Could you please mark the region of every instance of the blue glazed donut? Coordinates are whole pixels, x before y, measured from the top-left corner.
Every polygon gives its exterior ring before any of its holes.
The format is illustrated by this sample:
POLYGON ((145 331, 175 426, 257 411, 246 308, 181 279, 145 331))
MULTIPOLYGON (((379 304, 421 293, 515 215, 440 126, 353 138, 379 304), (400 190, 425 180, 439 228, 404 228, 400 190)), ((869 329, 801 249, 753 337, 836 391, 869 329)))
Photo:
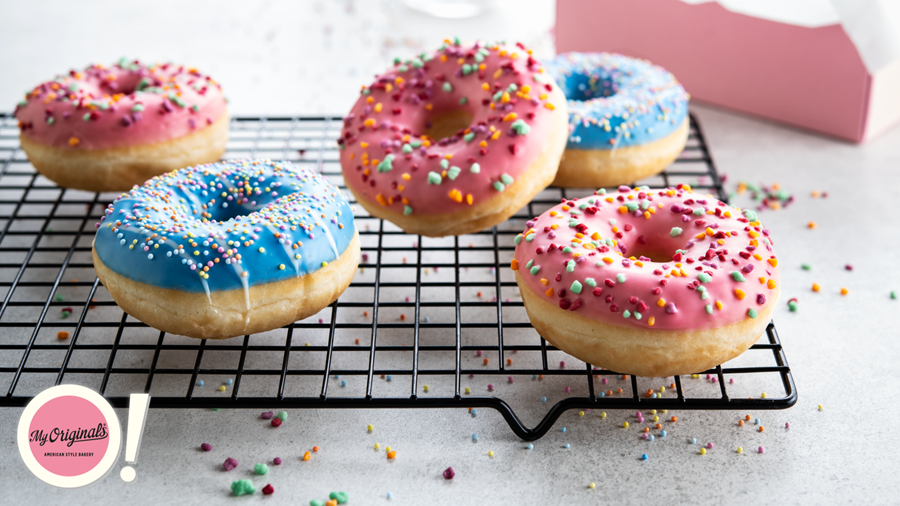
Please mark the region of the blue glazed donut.
POLYGON ((359 246, 351 208, 339 190, 315 172, 286 163, 266 160, 234 160, 182 169, 156 177, 124 194, 108 207, 99 225, 92 252, 96 271, 114 299, 126 312, 156 328, 193 337, 221 338, 273 329, 314 314, 337 298, 350 281, 358 264, 359 246))
POLYGON ((544 66, 560 86, 568 99, 569 119, 569 137, 566 151, 554 184, 558 186, 612 186, 632 182, 661 171, 679 155, 685 144, 688 128, 688 95, 672 74, 662 68, 647 61, 609 53, 564 53, 549 62, 544 66))

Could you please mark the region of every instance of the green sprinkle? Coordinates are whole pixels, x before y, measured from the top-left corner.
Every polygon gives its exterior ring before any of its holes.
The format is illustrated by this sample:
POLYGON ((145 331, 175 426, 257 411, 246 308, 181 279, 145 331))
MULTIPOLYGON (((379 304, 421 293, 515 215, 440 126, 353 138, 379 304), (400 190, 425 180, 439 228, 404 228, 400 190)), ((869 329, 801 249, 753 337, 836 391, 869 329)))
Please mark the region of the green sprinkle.
POLYGON ((567 246, 561 250, 565 253, 569 253, 573 252, 573 249, 571 247, 567 246))
MULTIPOLYGON (((460 46, 461 45, 461 41, 459 37, 457 36, 455 36, 453 40, 453 44, 456 46, 460 46)), ((334 497, 330 497, 333 499, 334 499, 334 497)))
POLYGON ((749 310, 748 308, 747 314, 749 317, 754 319, 756 318, 758 313, 757 312, 755 309, 751 308, 749 310))
POLYGON ((530 268, 530 272, 532 275, 536 275, 539 271, 540 270, 540 266, 534 266, 530 268))
POLYGON ((404 208, 404 215, 408 216, 409 215, 413 213, 413 209, 408 205, 405 205, 404 208))
POLYGON ((475 135, 474 131, 469 133, 464 135, 463 138, 465 142, 470 142, 474 139, 475 135))
POLYGON ((502 183, 498 181, 497 181, 493 183, 493 187, 496 191, 501 192, 505 189, 505 185, 502 183))
POLYGON ((631 316, 631 312, 629 310, 625 310, 622 314, 624 318, 628 318, 631 316))
POLYGON ((897 295, 895 291, 891 291, 890 293, 890 297, 892 300, 896 300, 897 299, 897 295))
POLYGON ((314 499, 309 502, 310 506, 325 506, 325 502, 324 500, 314 499))
POLYGON ((144 105, 140 103, 135 103, 130 110, 139 112, 144 110, 144 105))
POLYGON ((190 108, 194 111, 197 112, 201 109, 200 108, 199 105, 195 104, 190 108))
POLYGON ((701 300, 705 300, 709 298, 709 296, 708 292, 704 292, 706 291, 702 292, 701 293, 701 300))
POLYGON ((65 299, 63 295, 59 293, 58 292, 55 296, 55 300, 58 302, 63 302, 65 299))
POLYGON ((522 234, 518 234, 515 238, 514 241, 515 245, 518 245, 521 241, 523 237, 522 234))
POLYGON ((395 157, 391 154, 388 154, 383 161, 378 164, 377 168, 377 172, 387 172, 392 170, 392 163, 395 157))
POLYGON ((269 470, 269 469, 267 465, 262 463, 255 464, 254 471, 257 475, 262 475, 266 474, 269 470))
POLYGON ((473 163, 471 167, 470 168, 470 172, 475 174, 480 173, 480 165, 477 163, 473 163))
POLYGON ((532 266, 534 260, 532 259, 527 262, 525 267, 530 270, 530 269, 532 266))
POLYGON ((642 200, 640 206, 642 210, 646 210, 648 209, 650 204, 648 200, 642 200))
POLYGON ((567 263, 566 268, 567 273, 570 273, 574 271, 575 267, 575 263, 573 260, 569 260, 567 263))
POLYGON ((473 71, 473 66, 469 64, 466 63, 461 66, 461 70, 463 75, 467 75, 473 71))
POLYGON ((48 125, 53 125, 55 121, 54 117, 50 116, 48 116, 46 121, 48 125))
POLYGON ((527 124, 522 119, 518 119, 511 124, 511 128, 515 131, 517 135, 526 135, 531 132, 531 127, 527 124))
POLYGON ((732 277, 734 281, 745 282, 746 280, 742 274, 738 271, 735 271, 731 273, 731 277, 732 277))
POLYGON ((413 150, 412 146, 408 143, 404 143, 402 147, 402 151, 404 154, 408 154, 412 152, 413 150))
POLYGON ((443 159, 440 161, 440 165, 443 169, 447 169, 449 166, 449 162, 447 159, 443 159))
POLYGON ((790 300, 788 303, 789 310, 792 312, 796 312, 797 308, 797 302, 793 300, 790 300))
POLYGON ((422 144, 421 140, 417 139, 411 139, 409 143, 413 148, 417 148, 421 146, 422 144))
POLYGON ((518 86, 514 83, 512 83, 508 86, 507 90, 508 92, 513 93, 517 91, 518 90, 518 86))
POLYGON ((593 288, 597 286, 597 282, 592 278, 586 278, 584 283, 593 288))
POLYGON ((672 237, 676 237, 682 234, 683 230, 682 228, 678 227, 673 227, 670 232, 670 236, 672 237))
POLYGON ((705 307, 705 309, 708 314, 712 314, 713 312, 713 308, 712 304, 707 304, 705 307))
POLYGON ((807 271, 811 270, 811 265, 807 264, 802 264, 801 267, 802 269, 807 271))
POLYGON ((514 179, 510 176, 505 173, 500 176, 500 180, 506 185, 511 185, 514 181, 514 179))
POLYGON ((453 88, 450 82, 444 82, 444 83, 442 86, 443 91, 448 92, 452 92, 453 88))
POLYGON ((348 494, 342 490, 337 492, 332 492, 329 494, 329 498, 336 501, 339 504, 345 504, 348 500, 348 494))
POLYGON ((61 317, 64 319, 68 318, 69 317, 71 313, 68 311, 62 311, 61 313, 61 317))
POLYGON ((638 208, 638 204, 631 202, 629 202, 624 204, 630 212, 633 212, 637 210, 638 208))
POLYGON ((503 93, 502 89, 501 91, 499 91, 492 96, 492 100, 496 102, 497 101, 502 97, 503 93))
POLYGON ((404 72, 408 71, 408 66, 404 64, 398 67, 398 71, 400 72, 404 72))
POLYGON ((419 58, 414 58, 416 59, 411 60, 410 64, 415 68, 420 68, 425 65, 424 64, 419 58))
POLYGON ((705 214, 705 212, 702 208, 698 208, 693 210, 693 215, 697 216, 705 214))
POLYGON ((600 195, 604 195, 607 193, 605 188, 601 188, 597 190, 597 194, 600 195))
POLYGON ((462 105, 464 105, 468 103, 468 101, 467 97, 463 96, 459 101, 459 104, 462 105))
POLYGON ((613 219, 610 219, 609 222, 610 225, 615 226, 617 224, 617 220, 613 219))
POLYGON ((86 121, 90 121, 90 113, 87 113, 83 115, 83 121, 88 122, 86 121))
POLYGON ((755 211, 748 209, 746 209, 742 211, 742 212, 745 218, 752 222, 758 221, 758 219, 757 215, 755 211))
POLYGON ((251 480, 247 479, 235 480, 231 485, 231 489, 233 493, 237 496, 248 494, 253 494, 256 490, 251 480))
POLYGON ((448 178, 452 180, 455 180, 458 176, 460 174, 461 170, 460 168, 455 166, 451 166, 448 170, 448 178))
POLYGON ((442 179, 441 175, 435 172, 432 171, 428 173, 428 183, 431 184, 436 185, 440 185, 442 180, 442 179))
POLYGON ((712 277, 708 274, 704 272, 702 272, 698 275, 698 279, 703 283, 708 283, 711 281, 712 277))
POLYGON ((288 415, 286 411, 281 411, 275 416, 279 419, 283 421, 286 421, 288 417, 288 415))
POLYGON ((582 291, 583 287, 581 283, 577 280, 576 280, 571 284, 570 289, 571 291, 576 294, 580 294, 582 291))
POLYGON ((534 233, 530 233, 532 234, 528 234, 525 238, 526 242, 530 242, 533 241, 534 237, 534 233))
POLYGON ((393 61, 393 64, 396 65, 402 62, 401 58, 397 57, 395 57, 393 61))
POLYGON ((620 283, 624 283, 626 280, 626 278, 624 274, 620 273, 616 275, 617 281, 620 283))
POLYGON ((588 207, 588 203, 583 203, 577 207, 581 210, 587 209, 586 208, 588 207))
POLYGON ((697 286, 697 291, 701 293, 703 293, 707 291, 706 287, 704 286, 699 286, 698 288, 697 286))

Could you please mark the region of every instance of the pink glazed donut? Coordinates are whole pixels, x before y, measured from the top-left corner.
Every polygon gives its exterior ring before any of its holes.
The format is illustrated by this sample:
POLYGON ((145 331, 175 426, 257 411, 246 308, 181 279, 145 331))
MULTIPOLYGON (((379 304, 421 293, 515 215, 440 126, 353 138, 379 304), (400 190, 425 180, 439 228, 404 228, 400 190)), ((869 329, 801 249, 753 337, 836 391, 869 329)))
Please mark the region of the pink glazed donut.
POLYGON ((35 87, 16 108, 15 115, 19 121, 21 145, 35 169, 60 186, 92 191, 125 191, 157 175, 189 166, 217 161, 224 151, 228 136, 228 117, 225 99, 218 83, 194 69, 171 64, 145 65, 136 60, 130 61, 123 59, 111 67, 93 65, 82 71, 72 71, 35 87))
POLYGON ((591 197, 562 202, 526 224, 526 230, 517 236, 512 266, 531 323, 543 337, 564 351, 591 364, 625 374, 660 377, 701 372, 738 356, 758 340, 770 319, 779 295, 779 275, 771 238, 752 211, 733 208, 711 196, 694 193, 687 184, 661 190, 622 187, 613 195, 601 190, 591 197))
POLYGON ((511 47, 498 44, 463 45, 449 40, 437 51, 405 61, 395 60, 395 65, 362 90, 361 96, 345 119, 339 144, 342 169, 347 186, 371 215, 391 221, 406 231, 432 237, 472 233, 505 221, 553 181, 567 140, 566 97, 522 44, 511 47))

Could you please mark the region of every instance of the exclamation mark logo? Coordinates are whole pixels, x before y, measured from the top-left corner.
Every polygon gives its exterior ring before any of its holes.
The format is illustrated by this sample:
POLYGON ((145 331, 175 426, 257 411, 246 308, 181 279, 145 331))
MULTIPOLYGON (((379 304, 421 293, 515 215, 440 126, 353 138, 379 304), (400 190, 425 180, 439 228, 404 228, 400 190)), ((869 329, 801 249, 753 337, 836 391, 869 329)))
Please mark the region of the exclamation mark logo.
MULTIPOLYGON (((131 394, 130 397, 126 443, 125 460, 127 464, 136 465, 138 453, 149 406, 150 398, 149 394, 131 394)), ((125 482, 132 482, 136 477, 136 472, 134 468, 128 465, 121 469, 120 476, 125 482)))

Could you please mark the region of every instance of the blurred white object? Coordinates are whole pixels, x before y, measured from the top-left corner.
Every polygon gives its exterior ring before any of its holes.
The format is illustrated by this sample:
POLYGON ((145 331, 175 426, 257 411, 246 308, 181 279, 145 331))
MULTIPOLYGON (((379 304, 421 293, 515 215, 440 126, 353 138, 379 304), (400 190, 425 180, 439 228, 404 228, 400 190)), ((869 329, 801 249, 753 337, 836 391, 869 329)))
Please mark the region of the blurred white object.
POLYGON ((448 19, 458 19, 471 18, 483 13, 487 10, 493 7, 494 0, 402 0, 405 5, 410 8, 436 17, 448 19))

